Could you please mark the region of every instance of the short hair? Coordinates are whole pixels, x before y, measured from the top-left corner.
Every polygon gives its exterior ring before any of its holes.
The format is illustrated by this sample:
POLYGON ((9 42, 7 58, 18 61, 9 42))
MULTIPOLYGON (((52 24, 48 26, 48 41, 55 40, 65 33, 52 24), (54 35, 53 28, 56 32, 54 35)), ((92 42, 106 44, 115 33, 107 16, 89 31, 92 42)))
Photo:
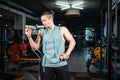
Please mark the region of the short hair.
POLYGON ((43 12, 41 16, 46 15, 47 15, 48 18, 51 19, 49 18, 54 18, 54 11, 50 10, 51 11, 47 11, 43 12))

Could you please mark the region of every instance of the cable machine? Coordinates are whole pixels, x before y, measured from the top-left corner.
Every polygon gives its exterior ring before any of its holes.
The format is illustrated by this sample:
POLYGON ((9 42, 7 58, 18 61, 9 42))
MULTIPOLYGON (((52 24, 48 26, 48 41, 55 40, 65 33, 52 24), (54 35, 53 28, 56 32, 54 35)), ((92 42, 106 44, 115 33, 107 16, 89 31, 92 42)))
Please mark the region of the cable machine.
POLYGON ((119 42, 120 44, 119 37, 119 32, 118 34, 119 30, 118 21, 119 20, 118 15, 119 17, 118 12, 119 14, 118 10, 119 12, 118 7, 120 0, 113 0, 112 3, 112 10, 114 14, 113 18, 114 16, 113 29, 113 33, 115 34, 113 40, 113 44, 112 47, 114 56, 113 54, 112 58, 114 61, 114 75, 113 73, 114 78, 113 76, 114 80, 118 80, 116 79, 120 78, 118 75, 117 77, 118 73, 119 70, 118 69, 117 63, 118 65, 118 60, 120 59, 119 50, 119 42), (114 30, 114 28, 115 28, 115 29, 114 30))
POLYGON ((7 42, 8 44, 7 37, 7 26, 2 27, 0 28, 1 30, 1 41, 0 39, 1 47, 1 54, 0 55, 1 63, 0 68, 1 66, 1 73, 5 73, 6 69, 7 57, 8 59, 7 54, 7 42))
POLYGON ((116 80, 118 79, 116 75, 117 75, 117 71, 118 71, 116 67, 116 61, 118 58, 117 59, 117 54, 119 51, 118 47, 120 46, 116 46, 119 44, 119 41, 117 41, 118 39, 118 33, 117 33, 119 29, 118 28, 118 4, 120 1, 120 0, 108 0, 108 5, 107 18, 107 22, 106 20, 107 26, 107 46, 106 59, 107 61, 106 62, 107 74, 106 72, 107 76, 107 79, 110 80, 112 79, 113 80, 113 79, 116 80), (111 64, 111 60, 114 60, 114 70, 113 74, 111 69, 113 68, 112 67, 111 64), (114 21, 113 19, 114 16, 114 21), (113 15, 112 13, 113 11, 113 15))

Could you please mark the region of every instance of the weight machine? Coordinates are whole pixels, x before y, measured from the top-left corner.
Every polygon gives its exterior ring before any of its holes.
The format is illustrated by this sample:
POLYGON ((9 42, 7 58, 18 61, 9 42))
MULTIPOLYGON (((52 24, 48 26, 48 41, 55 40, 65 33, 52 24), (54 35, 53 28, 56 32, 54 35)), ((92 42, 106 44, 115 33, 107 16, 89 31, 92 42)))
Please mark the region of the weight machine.
POLYGON ((5 73, 6 71, 6 66, 8 58, 7 55, 7 46, 8 42, 7 37, 7 26, 2 26, 4 27, 0 27, 1 33, 1 38, 0 36, 1 41, 0 39, 1 47, 0 57, 1 61, 0 59, 1 63, 1 66, 0 64, 1 69, 1 73, 5 73))
MULTIPOLYGON (((104 76, 105 75, 108 77, 105 77, 109 80, 113 79, 114 77, 114 80, 117 80, 116 71, 117 71, 116 66, 116 60, 115 59, 118 59, 115 54, 114 57, 114 65, 112 61, 111 63, 112 59, 112 54, 115 53, 116 54, 116 50, 115 52, 116 48, 116 45, 114 44, 115 45, 114 47, 111 41, 113 40, 114 42, 114 38, 112 38, 112 34, 110 33, 114 32, 112 30, 112 10, 114 6, 115 11, 114 9, 115 13, 115 25, 117 28, 118 24, 118 18, 117 20, 118 16, 118 4, 120 1, 120 0, 112 0, 114 1, 111 0, 107 0, 108 6, 106 15, 106 19, 105 23, 106 27, 106 36, 105 34, 106 40, 105 54, 106 52, 105 56, 105 60, 104 58, 105 62, 105 68, 104 66, 105 71, 103 71, 102 67, 101 63, 102 65, 102 45, 100 45, 100 52, 101 50, 100 55, 101 53, 100 57, 101 55, 100 59, 101 57, 100 61, 101 59, 100 64, 100 75, 102 72, 104 76), (114 67, 114 76, 113 74, 112 71, 114 67), (111 50, 114 49, 113 51, 111 50), (112 74, 113 76, 112 78, 112 74), (114 2, 114 5, 113 3, 114 2)), ((101 21, 101 27, 103 27, 103 21, 101 21)), ((103 20, 102 17, 101 15, 101 20, 103 20)), ((90 61, 89 63, 91 64, 90 61)), ((88 67, 89 69, 89 64, 88 67)), ((117 30, 116 32, 118 32, 117 30)), ((118 31, 118 28, 117 29, 118 31)))
POLYGON ((7 69, 8 63, 9 62, 8 59, 8 55, 7 50, 8 52, 8 46, 9 40, 7 38, 7 26, 3 26, 1 27, 0 28, 0 43, 1 47, 0 54, 0 79, 6 79, 4 80, 10 79, 11 80, 15 79, 18 80, 19 79, 21 80, 25 77, 22 75, 15 75, 7 73, 7 69), (7 76, 7 77, 6 78, 6 76, 7 76))

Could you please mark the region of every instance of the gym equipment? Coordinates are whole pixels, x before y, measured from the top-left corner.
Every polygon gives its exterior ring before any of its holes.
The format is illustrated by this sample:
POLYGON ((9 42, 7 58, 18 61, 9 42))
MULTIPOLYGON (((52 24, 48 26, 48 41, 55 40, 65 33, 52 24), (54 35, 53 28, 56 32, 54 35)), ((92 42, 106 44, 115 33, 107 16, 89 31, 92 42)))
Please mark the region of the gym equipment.
POLYGON ((104 60, 105 54, 105 48, 103 47, 95 47, 94 51, 94 55, 95 57, 93 61, 94 66, 98 69, 100 70, 104 69, 105 64, 104 60))
POLYGON ((18 61, 18 60, 20 57, 18 53, 19 52, 18 45, 19 44, 14 44, 10 46, 9 50, 10 56, 10 60, 11 62, 15 62, 18 61))
POLYGON ((0 80, 24 80, 25 78, 25 76, 23 75, 19 75, 21 74, 17 75, 11 74, 4 73, 6 74, 0 74, 0 80))
POLYGON ((0 27, 0 32, 1 30, 0 34, 1 32, 0 39, 1 48, 0 57, 0 73, 3 73, 3 75, 6 71, 7 66, 6 65, 8 60, 7 49, 8 42, 7 35, 7 26, 4 26, 0 27))
POLYGON ((105 49, 104 48, 101 49, 101 47, 97 47, 94 49, 94 55, 95 57, 100 58, 101 55, 102 55, 102 58, 104 58, 105 57, 105 49), (101 54, 101 53, 103 53, 101 54), (102 51, 101 51, 102 50, 102 51))
POLYGON ((86 67, 90 67, 91 61, 89 58, 86 62, 86 67))
POLYGON ((89 72, 90 65, 93 64, 92 61, 92 60, 94 56, 93 51, 95 50, 93 49, 95 48, 91 47, 87 49, 87 52, 90 52, 86 54, 90 57, 87 57, 86 62, 87 72, 89 72))
POLYGON ((41 61, 41 58, 19 58, 19 60, 30 61, 41 61))
POLYGON ((101 69, 101 67, 102 67, 103 70, 104 66, 105 63, 104 63, 104 60, 103 60, 105 56, 105 49, 102 47, 102 49, 101 49, 101 47, 98 46, 94 48, 93 47, 90 47, 90 50, 87 52, 92 53, 88 55, 91 55, 89 59, 88 58, 86 62, 87 71, 89 72, 89 68, 91 64, 94 65, 96 68, 101 69), (101 52, 102 52, 102 58, 101 58, 101 52), (102 66, 100 66, 101 64, 102 66), (101 50, 103 50, 101 51, 101 50))
POLYGON ((101 63, 102 65, 102 70, 104 68, 105 64, 104 60, 100 60, 99 58, 95 58, 93 61, 94 64, 97 69, 100 69, 101 67, 101 63))
POLYGON ((19 60, 20 57, 24 57, 27 56, 27 52, 26 54, 27 50, 27 44, 23 42, 19 44, 14 44, 10 46, 9 50, 10 54, 10 60, 11 62, 15 62, 19 60))
MULTIPOLYGON (((9 42, 7 38, 7 28, 8 30, 7 26, 2 26, 4 27, 0 27, 0 34, 1 32, 0 39, 0 70, 1 68, 0 73, 0 80, 22 80, 26 77, 23 75, 9 74, 7 73, 7 69, 8 65, 7 67, 8 63, 8 51, 7 53, 8 49, 8 44, 9 42)), ((17 57, 16 59, 16 56, 18 57, 18 55, 15 55, 17 53, 18 51, 18 47, 16 46, 18 46, 16 43, 15 45, 11 45, 11 48, 9 50, 10 54, 15 56, 10 57, 12 61, 16 61, 17 57)))
MULTIPOLYGON (((95 62, 95 67, 99 69, 100 69, 101 61, 99 60, 95 62)), ((104 62, 102 60, 102 70, 104 67, 104 62)))
POLYGON ((27 44, 23 41, 24 42, 20 43, 18 47, 19 47, 19 49, 22 53, 21 52, 22 56, 27 56, 27 52, 26 54, 27 50, 27 44))
MULTIPOLYGON (((19 61, 38 61, 38 65, 39 65, 39 67, 40 67, 40 62, 42 60, 43 54, 38 50, 39 53, 40 53, 41 57, 38 54, 36 51, 32 50, 36 54, 37 58, 19 58, 19 61)), ((21 65, 22 66, 16 67, 15 69, 20 69, 34 64, 30 64, 30 65, 28 64, 27 65, 25 64, 25 65, 21 65)), ((38 80, 40 80, 40 70, 38 70, 38 80)), ((40 68, 39 68, 40 69, 40 68)))

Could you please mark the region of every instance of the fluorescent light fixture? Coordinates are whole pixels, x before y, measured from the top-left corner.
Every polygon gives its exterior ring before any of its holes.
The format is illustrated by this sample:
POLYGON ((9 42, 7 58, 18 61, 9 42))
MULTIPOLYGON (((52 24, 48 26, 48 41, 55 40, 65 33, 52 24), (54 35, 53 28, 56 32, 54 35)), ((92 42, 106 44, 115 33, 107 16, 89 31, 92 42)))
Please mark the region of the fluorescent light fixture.
POLYGON ((64 10, 70 8, 70 6, 68 6, 63 8, 60 10, 64 10))
POLYGON ((79 9, 83 10, 83 7, 77 7, 73 6, 75 7, 72 6, 72 8, 79 9))
POLYGON ((81 3, 72 4, 72 7, 79 6, 77 5, 82 5, 83 3, 84 2, 79 2, 81 3))
POLYGON ((69 4, 57 3, 56 4, 56 5, 65 6, 67 6, 65 7, 69 6, 69 4))
POLYGON ((60 9, 63 10, 71 8, 79 9, 83 9, 83 7, 81 7, 84 2, 80 2, 68 3, 61 2, 57 2, 56 5, 58 5, 64 7, 60 9), (79 8, 79 6, 80 6, 80 7, 79 8))
POLYGON ((63 10, 71 8, 79 9, 83 10, 85 8, 81 7, 78 7, 72 6, 68 6, 61 9, 62 10, 63 10))

